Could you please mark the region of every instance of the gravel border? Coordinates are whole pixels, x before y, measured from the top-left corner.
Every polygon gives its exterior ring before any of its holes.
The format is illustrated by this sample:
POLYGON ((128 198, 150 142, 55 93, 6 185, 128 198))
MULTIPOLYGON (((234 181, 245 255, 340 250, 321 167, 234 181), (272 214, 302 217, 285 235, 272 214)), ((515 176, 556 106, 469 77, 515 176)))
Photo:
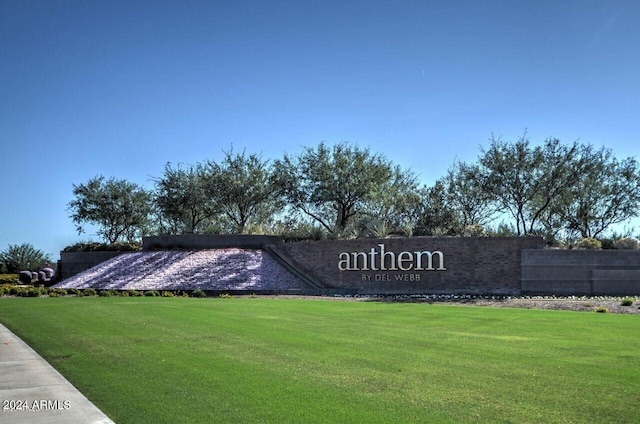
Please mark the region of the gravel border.
POLYGON ((301 298, 321 300, 368 301, 398 303, 414 303, 447 304, 459 306, 476 306, 499 307, 531 309, 561 310, 591 312, 603 312, 621 314, 631 314, 640 315, 640 296, 618 297, 609 297, 605 296, 595 297, 582 297, 574 296, 566 297, 544 296, 527 296, 523 297, 507 296, 450 295, 371 295, 335 296, 331 297, 323 296, 301 296, 282 295, 278 296, 264 296, 279 298, 301 298), (629 306, 622 306, 622 299, 632 299, 633 303, 629 306))

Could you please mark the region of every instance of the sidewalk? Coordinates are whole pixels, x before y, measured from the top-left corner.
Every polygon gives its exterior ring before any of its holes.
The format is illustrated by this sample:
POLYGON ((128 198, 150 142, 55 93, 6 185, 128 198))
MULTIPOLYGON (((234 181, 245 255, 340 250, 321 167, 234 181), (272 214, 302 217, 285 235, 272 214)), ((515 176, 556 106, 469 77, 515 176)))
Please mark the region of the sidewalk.
POLYGON ((86 398, 69 382, 30 347, 0 323, 0 422, 4 424, 15 424, 19 423, 38 424, 114 424, 111 420, 86 398))

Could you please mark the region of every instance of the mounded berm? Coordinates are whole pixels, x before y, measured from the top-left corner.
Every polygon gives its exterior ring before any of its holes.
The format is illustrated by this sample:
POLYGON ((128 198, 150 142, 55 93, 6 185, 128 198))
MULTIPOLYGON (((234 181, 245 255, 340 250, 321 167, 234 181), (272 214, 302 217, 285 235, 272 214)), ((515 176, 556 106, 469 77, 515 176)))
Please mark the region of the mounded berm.
POLYGON ((56 287, 62 288, 134 290, 194 290, 198 289, 215 292, 296 293, 315 293, 312 286, 288 270, 263 249, 219 248, 217 249, 182 250, 166 250, 123 253, 59 283, 56 287))

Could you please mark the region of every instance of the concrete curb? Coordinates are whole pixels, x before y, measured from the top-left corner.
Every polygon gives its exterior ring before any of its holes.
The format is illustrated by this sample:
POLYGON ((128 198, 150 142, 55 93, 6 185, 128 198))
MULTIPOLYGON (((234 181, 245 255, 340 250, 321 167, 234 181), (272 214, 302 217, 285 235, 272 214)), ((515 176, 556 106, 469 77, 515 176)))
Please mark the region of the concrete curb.
POLYGON ((114 422, 110 419, 83 395, 55 369, 23 341, 0 323, 0 422, 7 424, 27 423, 32 424, 113 424, 114 422))

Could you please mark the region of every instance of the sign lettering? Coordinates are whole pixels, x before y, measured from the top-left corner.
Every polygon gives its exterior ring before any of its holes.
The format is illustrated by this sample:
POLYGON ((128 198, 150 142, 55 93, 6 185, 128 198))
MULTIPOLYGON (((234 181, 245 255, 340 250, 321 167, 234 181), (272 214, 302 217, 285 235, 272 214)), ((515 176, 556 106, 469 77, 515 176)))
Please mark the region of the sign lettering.
POLYGON ((386 250, 385 246, 382 242, 368 251, 354 252, 343 252, 339 253, 338 262, 338 270, 343 271, 441 271, 447 270, 444 264, 444 254, 440 251, 402 251, 396 254, 395 252, 386 250))

